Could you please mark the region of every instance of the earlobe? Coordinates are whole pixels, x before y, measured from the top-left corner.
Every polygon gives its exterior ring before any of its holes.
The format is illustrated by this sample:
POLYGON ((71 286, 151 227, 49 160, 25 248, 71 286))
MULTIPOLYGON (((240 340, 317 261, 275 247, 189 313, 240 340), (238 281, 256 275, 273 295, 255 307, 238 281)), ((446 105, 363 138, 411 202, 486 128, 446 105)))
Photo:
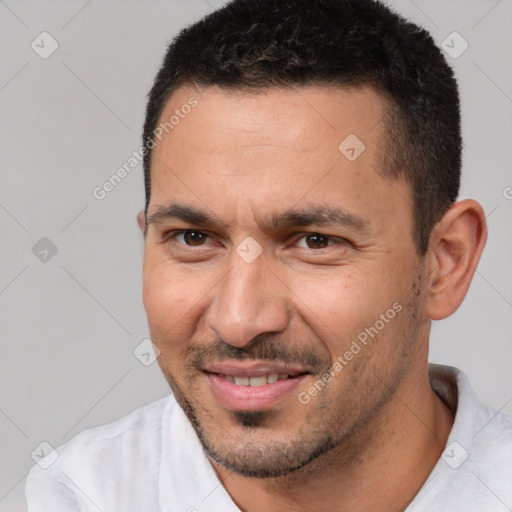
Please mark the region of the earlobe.
POLYGON ((137 215, 137 222, 141 230, 145 235, 145 215, 143 210, 141 210, 137 215))
POLYGON ((432 233, 429 247, 430 267, 430 273, 428 277, 427 298, 425 313, 426 317, 433 320, 443 319, 454 313, 462 302, 467 292, 486 242, 487 232, 485 217, 482 207, 475 201, 471 199, 456 202, 436 225, 432 233))

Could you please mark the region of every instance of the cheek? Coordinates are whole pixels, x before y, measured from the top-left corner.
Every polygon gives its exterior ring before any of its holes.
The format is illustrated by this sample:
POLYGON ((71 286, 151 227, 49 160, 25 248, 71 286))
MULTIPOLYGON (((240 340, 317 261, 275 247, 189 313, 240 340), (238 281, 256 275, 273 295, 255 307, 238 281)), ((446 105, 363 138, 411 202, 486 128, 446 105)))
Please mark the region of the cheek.
POLYGON ((158 346, 162 352, 167 351, 173 346, 185 345, 188 341, 196 321, 194 317, 195 311, 194 305, 205 295, 206 291, 201 288, 201 284, 192 279, 186 277, 168 264, 160 263, 147 258, 144 265, 143 300, 153 341, 158 346))
MULTIPOLYGON (((334 358, 344 353, 360 333, 371 327, 392 307, 395 302, 400 302, 401 293, 399 289, 393 289, 392 284, 384 279, 377 280, 354 272, 348 273, 341 269, 337 276, 330 275, 324 279, 305 280, 298 280, 294 288, 294 295, 300 299, 296 306, 302 318, 314 331, 327 347, 334 358)), ((389 331, 387 322, 385 331, 389 331)))

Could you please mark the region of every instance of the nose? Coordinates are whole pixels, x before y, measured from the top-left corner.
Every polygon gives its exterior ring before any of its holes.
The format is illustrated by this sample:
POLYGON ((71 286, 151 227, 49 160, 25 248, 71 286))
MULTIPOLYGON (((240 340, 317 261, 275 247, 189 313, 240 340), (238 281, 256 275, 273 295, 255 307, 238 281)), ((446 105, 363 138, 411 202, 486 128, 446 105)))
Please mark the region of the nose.
POLYGON ((284 330, 288 324, 289 316, 286 301, 285 285, 267 265, 263 253, 255 261, 248 263, 234 252, 231 262, 231 268, 219 284, 206 315, 206 325, 215 332, 217 336, 232 345, 241 348, 249 345, 256 336, 264 333, 279 332, 284 330))

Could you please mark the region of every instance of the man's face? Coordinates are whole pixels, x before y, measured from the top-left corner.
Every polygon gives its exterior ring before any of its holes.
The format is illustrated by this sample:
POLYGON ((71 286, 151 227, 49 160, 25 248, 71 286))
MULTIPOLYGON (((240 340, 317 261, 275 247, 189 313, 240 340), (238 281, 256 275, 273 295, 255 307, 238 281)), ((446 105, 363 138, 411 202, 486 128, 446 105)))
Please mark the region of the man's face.
POLYGON ((144 298, 152 339, 160 351, 159 365, 212 459, 246 476, 278 476, 303 466, 316 457, 347 440, 392 403, 394 392, 406 381, 412 364, 419 358, 418 339, 424 338, 421 287, 422 265, 412 238, 412 195, 406 182, 386 178, 381 167, 384 105, 378 94, 367 88, 351 89, 314 87, 273 89, 256 95, 211 88, 176 90, 161 117, 163 123, 179 110, 181 116, 153 151, 151 199, 149 205, 144 267, 144 298), (193 109, 183 108, 192 96, 198 103, 193 109))

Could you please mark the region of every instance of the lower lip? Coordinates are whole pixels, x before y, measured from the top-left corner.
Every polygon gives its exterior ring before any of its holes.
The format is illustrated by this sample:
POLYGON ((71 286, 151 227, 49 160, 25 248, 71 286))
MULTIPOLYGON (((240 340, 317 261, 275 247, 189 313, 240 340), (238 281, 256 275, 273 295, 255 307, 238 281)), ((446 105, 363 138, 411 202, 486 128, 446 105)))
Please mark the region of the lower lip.
POLYGON ((242 411, 255 411, 269 408, 277 404, 279 400, 288 395, 302 382, 306 375, 302 375, 257 387, 237 385, 228 381, 223 377, 217 374, 209 373, 205 373, 208 379, 213 393, 217 400, 225 407, 231 410, 242 411))

